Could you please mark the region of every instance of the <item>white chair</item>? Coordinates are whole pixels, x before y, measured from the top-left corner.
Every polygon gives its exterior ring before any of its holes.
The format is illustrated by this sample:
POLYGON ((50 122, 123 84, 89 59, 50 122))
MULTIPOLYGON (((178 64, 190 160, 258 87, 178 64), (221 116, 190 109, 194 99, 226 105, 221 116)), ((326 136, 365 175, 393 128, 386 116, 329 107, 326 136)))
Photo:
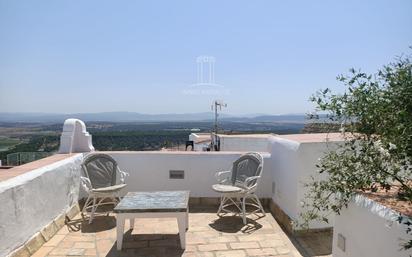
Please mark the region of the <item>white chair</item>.
POLYGON ((247 214, 252 214, 261 211, 264 217, 265 216, 265 212, 261 203, 255 192, 260 180, 263 168, 263 157, 258 153, 246 153, 233 163, 231 170, 218 172, 216 173, 216 177, 219 183, 212 186, 213 190, 222 194, 217 215, 220 216, 225 213, 230 213, 234 212, 228 209, 229 206, 234 206, 238 209, 245 225, 246 223, 246 206, 251 206, 255 207, 255 210, 247 214))
POLYGON ((102 205, 113 204, 117 204, 121 196, 121 190, 126 186, 124 178, 130 174, 120 170, 115 160, 107 154, 90 154, 85 159, 82 164, 83 171, 86 176, 81 176, 81 184, 83 188, 88 194, 87 199, 81 213, 84 219, 84 213, 90 210, 89 224, 92 223, 97 207, 102 205), (108 198, 113 201, 103 201, 108 198), (119 174, 119 178, 117 178, 117 174, 119 174))

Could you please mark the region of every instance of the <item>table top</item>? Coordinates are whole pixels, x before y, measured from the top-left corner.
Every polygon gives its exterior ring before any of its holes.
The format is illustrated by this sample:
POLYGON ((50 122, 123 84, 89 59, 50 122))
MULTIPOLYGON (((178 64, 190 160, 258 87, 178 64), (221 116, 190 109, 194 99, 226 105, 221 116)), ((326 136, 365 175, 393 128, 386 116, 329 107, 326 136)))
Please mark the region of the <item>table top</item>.
POLYGON ((153 192, 129 192, 120 202, 114 209, 114 213, 128 213, 151 212, 186 212, 188 207, 189 195, 189 191, 155 191, 153 192))

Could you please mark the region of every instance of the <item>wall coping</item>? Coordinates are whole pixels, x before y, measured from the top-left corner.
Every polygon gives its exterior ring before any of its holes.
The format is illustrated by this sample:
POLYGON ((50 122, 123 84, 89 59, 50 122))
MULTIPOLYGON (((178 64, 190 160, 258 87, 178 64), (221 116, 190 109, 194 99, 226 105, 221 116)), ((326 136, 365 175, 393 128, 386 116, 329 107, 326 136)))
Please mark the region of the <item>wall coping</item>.
POLYGON ((376 215, 384 219, 391 221, 397 221, 397 220, 400 215, 404 216, 399 212, 394 210, 363 195, 361 194, 357 194, 352 198, 353 203, 360 207, 367 209, 367 210, 376 215))
POLYGON ((77 155, 75 154, 56 154, 51 156, 44 158, 25 164, 8 169, 2 170, 0 172, 0 184, 5 181, 18 176, 34 170, 37 169, 44 167, 71 157, 77 155))
POLYGON ((8 179, 0 182, 0 193, 15 187, 26 183, 42 175, 47 172, 67 163, 73 162, 73 158, 79 157, 82 154, 72 154, 69 156, 60 156, 56 159, 48 160, 42 164, 45 165, 35 164, 40 166, 39 167, 30 169, 26 171, 21 174, 16 174, 8 179))

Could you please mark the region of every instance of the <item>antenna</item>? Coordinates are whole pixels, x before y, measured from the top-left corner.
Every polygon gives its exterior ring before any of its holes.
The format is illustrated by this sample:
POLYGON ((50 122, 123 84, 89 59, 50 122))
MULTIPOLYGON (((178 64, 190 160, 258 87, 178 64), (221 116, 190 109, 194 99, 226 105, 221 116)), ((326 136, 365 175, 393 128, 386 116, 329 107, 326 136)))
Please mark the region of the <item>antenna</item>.
POLYGON ((222 111, 222 107, 227 107, 227 104, 222 101, 224 100, 215 100, 212 105, 211 108, 213 112, 214 110, 215 115, 214 120, 214 127, 212 132, 211 133, 211 139, 212 137, 211 144, 211 148, 214 150, 218 151, 219 146, 217 134, 218 134, 218 115, 219 117, 218 111, 222 111))

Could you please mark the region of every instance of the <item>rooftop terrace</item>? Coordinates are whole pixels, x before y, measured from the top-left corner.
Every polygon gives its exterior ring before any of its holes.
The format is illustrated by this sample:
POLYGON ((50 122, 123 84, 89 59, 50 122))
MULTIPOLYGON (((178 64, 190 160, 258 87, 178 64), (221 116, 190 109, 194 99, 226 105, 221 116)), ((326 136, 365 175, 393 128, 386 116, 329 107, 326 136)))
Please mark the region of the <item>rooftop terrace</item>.
MULTIPOLYGON (((122 251, 116 250, 116 221, 113 213, 108 216, 102 215, 97 217, 91 226, 78 215, 71 220, 63 227, 33 255, 37 257, 44 256, 157 256, 275 256, 283 257, 314 256, 330 256, 332 239, 331 235, 326 233, 313 235, 309 238, 302 236, 288 237, 270 213, 264 217, 251 216, 248 224, 244 225, 239 217, 231 216, 220 218, 216 216, 216 207, 201 207, 199 205, 191 208, 189 229, 186 236, 187 246, 185 250, 180 249, 178 231, 175 219, 146 219, 142 222, 136 222, 133 230, 125 233, 122 251)), ((126 222, 126 229, 130 224, 126 222)))
MULTIPOLYGON (((18 257, 23 256, 214 256, 279 256, 300 257, 330 256, 339 257, 358 257, 360 252, 371 252, 373 256, 393 256, 393 252, 398 253, 397 240, 404 229, 393 222, 392 217, 396 217, 390 209, 363 198, 341 217, 329 216, 330 223, 312 222, 307 231, 295 225, 300 218, 299 213, 303 211, 301 204, 307 191, 303 184, 312 176, 316 179, 322 179, 314 167, 322 154, 343 139, 337 134, 261 135, 221 136, 221 152, 173 151, 152 151, 148 152, 130 151, 104 152, 116 160, 122 170, 127 171, 130 175, 126 180, 127 186, 123 193, 135 191, 190 190, 189 227, 187 234, 187 249, 180 250, 178 231, 175 219, 154 219, 136 220, 134 230, 126 232, 122 251, 116 251, 116 216, 112 213, 107 216, 101 213, 91 225, 81 219, 78 208, 84 201, 86 195, 80 186, 81 164, 85 156, 94 150, 90 136, 83 126, 66 130, 62 134, 60 153, 34 162, 0 172, 0 201, 2 205, 0 212, 0 256, 18 257), (220 195, 212 190, 212 185, 216 183, 215 172, 230 169, 231 163, 247 151, 256 151, 261 153, 264 159, 262 178, 256 193, 265 207, 267 215, 249 215, 247 225, 243 225, 241 217, 236 216, 219 218, 216 213, 220 195), (385 235, 375 241, 367 240, 372 222, 379 224, 374 227, 374 235, 385 235), (174 179, 169 176, 171 170, 182 170, 185 176, 180 179, 174 179), (377 241, 380 246, 374 248, 377 241)), ((398 256, 407 256, 406 251, 398 256)))

